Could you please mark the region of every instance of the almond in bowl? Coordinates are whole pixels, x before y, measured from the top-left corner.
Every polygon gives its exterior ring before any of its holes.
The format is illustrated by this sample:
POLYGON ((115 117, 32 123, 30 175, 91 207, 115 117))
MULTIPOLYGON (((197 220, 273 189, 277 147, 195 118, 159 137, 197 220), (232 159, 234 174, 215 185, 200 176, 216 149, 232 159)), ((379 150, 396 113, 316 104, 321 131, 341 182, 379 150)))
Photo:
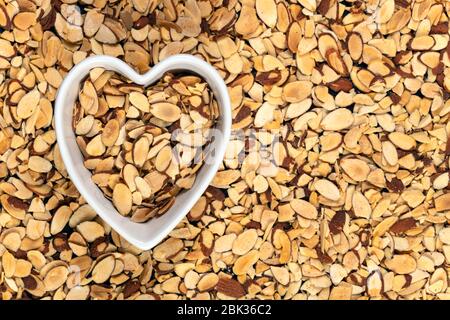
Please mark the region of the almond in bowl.
POLYGON ((135 222, 145 222, 168 211, 175 202, 175 197, 184 190, 189 190, 195 181, 197 173, 204 163, 212 135, 212 131, 219 116, 218 105, 206 81, 197 75, 167 73, 156 83, 147 87, 134 84, 112 71, 97 68, 92 70, 82 84, 75 104, 73 116, 73 127, 78 145, 84 158, 84 165, 92 174, 92 179, 121 215, 128 216, 135 222))

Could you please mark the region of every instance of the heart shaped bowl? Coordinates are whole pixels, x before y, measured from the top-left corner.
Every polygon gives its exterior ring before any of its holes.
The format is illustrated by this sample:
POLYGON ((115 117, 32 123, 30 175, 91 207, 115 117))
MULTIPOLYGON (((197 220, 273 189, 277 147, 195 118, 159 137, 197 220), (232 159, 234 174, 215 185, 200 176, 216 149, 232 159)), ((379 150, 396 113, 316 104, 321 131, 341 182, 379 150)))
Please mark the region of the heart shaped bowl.
POLYGON ((231 130, 231 109, 230 100, 227 88, 219 73, 208 63, 196 57, 189 55, 174 55, 157 64, 149 71, 142 75, 137 73, 123 61, 109 56, 96 56, 87 58, 75 66, 66 76, 58 91, 55 106, 55 123, 57 140, 62 158, 70 178, 80 193, 101 218, 129 242, 139 248, 145 250, 151 249, 170 233, 195 204, 211 182, 223 159, 231 130), (98 67, 117 72, 139 85, 148 86, 160 79, 167 72, 187 71, 197 74, 206 80, 214 94, 219 106, 220 116, 216 124, 214 138, 210 145, 210 149, 191 189, 177 195, 174 205, 163 215, 152 219, 145 223, 134 223, 127 217, 120 215, 113 205, 91 179, 91 173, 83 164, 84 159, 78 147, 72 125, 73 108, 80 88, 80 84, 92 69, 98 67))

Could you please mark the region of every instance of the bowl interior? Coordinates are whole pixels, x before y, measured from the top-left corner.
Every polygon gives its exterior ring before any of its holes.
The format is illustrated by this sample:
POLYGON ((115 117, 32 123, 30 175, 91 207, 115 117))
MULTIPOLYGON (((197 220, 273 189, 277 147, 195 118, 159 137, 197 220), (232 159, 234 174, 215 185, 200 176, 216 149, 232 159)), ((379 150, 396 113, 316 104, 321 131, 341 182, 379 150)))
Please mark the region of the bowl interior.
POLYGON ((114 229, 129 242, 142 249, 150 249, 161 241, 180 221, 189 211, 206 189, 213 178, 222 161, 230 134, 231 126, 231 111, 230 100, 226 86, 217 71, 211 66, 198 58, 187 55, 177 55, 168 58, 155 66, 147 73, 143 75, 138 74, 122 61, 115 58, 104 56, 96 56, 85 60, 73 68, 66 77, 57 94, 55 110, 55 122, 57 138, 61 155, 71 179, 81 194, 96 212, 114 229), (187 71, 195 73, 204 78, 208 83, 219 104, 220 116, 215 127, 221 134, 215 135, 210 147, 212 152, 208 152, 202 167, 197 174, 195 182, 192 188, 177 195, 174 205, 163 215, 152 219, 144 223, 134 223, 127 217, 120 215, 110 201, 103 194, 91 179, 91 173, 83 164, 84 159, 78 147, 72 127, 72 115, 74 103, 77 97, 81 81, 86 77, 90 70, 96 67, 101 67, 118 73, 140 85, 148 86, 160 79, 163 74, 168 71, 187 71))

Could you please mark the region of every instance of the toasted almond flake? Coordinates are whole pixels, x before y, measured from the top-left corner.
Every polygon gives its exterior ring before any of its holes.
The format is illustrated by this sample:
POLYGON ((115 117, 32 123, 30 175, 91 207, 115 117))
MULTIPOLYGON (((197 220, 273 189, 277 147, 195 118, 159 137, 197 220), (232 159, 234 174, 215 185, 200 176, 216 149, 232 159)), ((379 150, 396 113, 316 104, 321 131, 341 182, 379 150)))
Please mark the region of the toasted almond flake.
POLYGON ((160 119, 168 122, 172 122, 176 121, 180 118, 181 114, 179 107, 173 104, 164 102, 160 102, 162 103, 156 103, 151 105, 151 113, 156 117, 160 119))
POLYGON ((404 254, 397 254, 399 255, 394 255, 392 258, 385 261, 386 267, 398 274, 407 274, 411 273, 416 270, 417 264, 416 260, 412 257, 410 255, 404 254))
POLYGON ((331 200, 335 201, 339 200, 340 196, 340 192, 336 185, 326 179, 319 179, 321 180, 317 180, 314 184, 314 188, 323 196, 331 200))
POLYGON ((347 173, 350 178, 356 181, 365 181, 367 178, 370 172, 370 168, 366 162, 362 160, 354 158, 347 158, 342 160, 341 159, 340 166, 341 164, 343 170, 347 173))
POLYGON ((125 216, 129 214, 131 210, 132 206, 132 195, 130 190, 125 184, 121 183, 117 183, 114 188, 112 199, 115 206, 119 212, 121 214, 125 216))
POLYGON ((301 199, 295 199, 291 200, 290 205, 294 211, 303 217, 307 219, 316 219, 318 214, 317 210, 313 205, 306 201, 301 199))
POLYGON ((249 229, 238 235, 236 239, 234 240, 232 248, 232 251, 234 254, 242 256, 243 255, 250 251, 254 246, 258 238, 258 235, 255 229, 249 229))
POLYGON ((20 100, 17 107, 17 113, 20 118, 25 119, 29 118, 34 112, 35 112, 40 100, 41 95, 39 91, 37 90, 32 90, 23 96, 20 100))
POLYGON ((131 92, 129 96, 130 101, 135 107, 144 112, 149 112, 150 110, 150 104, 146 96, 143 94, 139 92, 131 92))
POLYGON ((46 159, 43 158, 38 156, 31 156, 29 159, 28 163, 28 167, 32 170, 36 172, 44 173, 49 172, 52 168, 53 167, 51 162, 46 159))
POLYGON ((348 109, 342 108, 333 111, 326 115, 323 119, 321 123, 322 129, 332 131, 338 131, 349 128, 353 123, 354 120, 353 115, 348 109))
POLYGON ((388 135, 389 140, 396 146, 401 149, 406 150, 411 150, 415 148, 416 146, 416 141, 412 137, 400 132, 393 132, 388 135))

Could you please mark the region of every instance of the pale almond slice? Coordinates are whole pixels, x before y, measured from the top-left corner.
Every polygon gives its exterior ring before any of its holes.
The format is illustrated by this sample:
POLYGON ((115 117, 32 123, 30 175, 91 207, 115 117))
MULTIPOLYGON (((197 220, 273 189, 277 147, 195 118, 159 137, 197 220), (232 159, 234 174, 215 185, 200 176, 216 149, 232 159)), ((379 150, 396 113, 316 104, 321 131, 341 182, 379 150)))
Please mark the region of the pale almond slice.
POLYGON ((433 182, 433 188, 437 190, 440 190, 446 188, 449 184, 449 174, 447 173, 443 173, 438 176, 438 178, 437 176, 433 182))
POLYGON ((339 200, 341 195, 339 190, 335 184, 326 179, 319 179, 321 180, 317 180, 314 184, 314 188, 323 196, 328 199, 335 201, 339 200))
POLYGON ((360 192, 356 190, 353 194, 352 201, 352 205, 355 216, 360 217, 367 219, 369 219, 371 215, 372 211, 370 204, 366 197, 360 192))
POLYGON ((125 216, 129 214, 131 210, 132 206, 132 194, 130 190, 125 184, 121 183, 117 183, 114 188, 112 199, 115 207, 116 207, 119 213, 125 216))

